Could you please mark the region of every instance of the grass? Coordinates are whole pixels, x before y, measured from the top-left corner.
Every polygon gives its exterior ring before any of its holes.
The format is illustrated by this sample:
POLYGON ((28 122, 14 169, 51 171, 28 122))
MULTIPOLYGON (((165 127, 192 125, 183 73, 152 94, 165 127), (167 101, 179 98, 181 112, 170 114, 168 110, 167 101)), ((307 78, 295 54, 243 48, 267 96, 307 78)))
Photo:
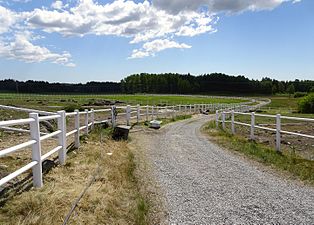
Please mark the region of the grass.
MULTIPOLYGON (((183 120, 192 118, 192 115, 179 115, 174 118, 158 118, 155 120, 161 120, 162 122, 161 126, 165 126, 167 124, 172 123, 174 122, 183 120)), ((149 121, 147 121, 145 122, 144 123, 145 126, 150 126, 149 121)))
POLYGON ((188 95, 184 96, 172 95, 147 95, 143 94, 131 95, 46 95, 28 94, 0 93, 0 104, 9 104, 23 106, 40 106, 41 108, 51 106, 81 105, 91 103, 98 101, 109 100, 117 100, 126 103, 131 104, 152 105, 156 104, 163 105, 181 104, 214 103, 238 103, 246 100, 233 99, 227 98, 210 98, 206 96, 196 96, 188 95))
POLYGON ((291 175, 309 183, 314 185, 314 161, 308 160, 300 157, 293 153, 286 153, 288 152, 280 153, 276 152, 274 149, 247 139, 242 136, 232 135, 228 132, 224 131, 220 129, 216 129, 214 122, 211 122, 204 127, 204 131, 210 136, 212 141, 223 147, 232 151, 238 152, 248 157, 264 164, 269 165, 279 170, 288 172, 291 175))
POLYGON ((57 166, 44 176, 44 187, 40 189, 32 189, 15 196, 7 202, 4 206, 0 208, 0 224, 39 224, 48 225, 61 224, 69 211, 73 203, 84 189, 89 181, 95 176, 94 181, 78 204, 68 223, 70 224, 147 224, 146 217, 148 206, 145 199, 139 193, 137 179, 134 175, 135 166, 133 153, 128 148, 126 142, 115 142, 108 138, 110 130, 99 129, 94 130, 88 137, 82 138, 82 144, 80 148, 69 153, 66 166, 57 166))

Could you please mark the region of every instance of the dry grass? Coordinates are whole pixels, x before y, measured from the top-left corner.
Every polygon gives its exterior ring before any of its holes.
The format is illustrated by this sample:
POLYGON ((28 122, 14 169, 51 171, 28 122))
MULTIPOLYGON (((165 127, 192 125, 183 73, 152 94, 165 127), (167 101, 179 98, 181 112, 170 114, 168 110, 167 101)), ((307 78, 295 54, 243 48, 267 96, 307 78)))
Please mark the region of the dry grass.
POLYGON ((0 210, 0 224, 41 224, 45 225, 62 224, 73 203, 84 189, 95 174, 94 181, 78 204, 70 219, 68 224, 145 224, 145 220, 147 208, 145 202, 138 192, 137 181, 133 174, 135 167, 133 159, 133 155, 128 148, 126 142, 114 142, 106 138, 101 142, 99 136, 102 131, 97 130, 90 135, 88 139, 83 140, 83 143, 79 150, 72 151, 68 156, 67 164, 64 166, 57 166, 44 176, 44 187, 41 189, 33 189, 16 196, 5 204, 0 210))

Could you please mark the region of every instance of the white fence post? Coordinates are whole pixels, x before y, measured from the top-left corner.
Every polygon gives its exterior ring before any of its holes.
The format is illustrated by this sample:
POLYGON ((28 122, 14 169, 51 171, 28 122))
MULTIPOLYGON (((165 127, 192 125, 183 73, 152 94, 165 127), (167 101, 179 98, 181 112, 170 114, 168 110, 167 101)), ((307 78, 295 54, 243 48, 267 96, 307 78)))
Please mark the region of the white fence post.
POLYGON ((148 121, 149 113, 149 106, 147 104, 146 109, 146 121, 148 121))
POLYGON ((216 128, 218 128, 219 123, 218 119, 219 121, 219 113, 217 109, 216 111, 216 128))
POLYGON ((250 135, 250 139, 253 140, 255 139, 254 135, 255 123, 255 114, 253 111, 251 114, 251 124, 250 135))
POLYGON ((111 117, 112 127, 115 128, 116 126, 116 119, 115 116, 116 118, 115 110, 116 112, 116 108, 117 107, 113 106, 111 108, 111 117))
POLYGON ((281 116, 282 115, 278 114, 276 116, 276 151, 280 152, 281 150, 281 116))
POLYGON ((174 120, 176 117, 175 105, 174 107, 174 104, 172 107, 173 113, 172 114, 174 120))
POLYGON ((152 104, 151 109, 151 115, 153 121, 154 119, 154 106, 152 104))
POLYGON ((159 114, 159 106, 157 104, 156 109, 156 118, 158 118, 159 114))
POLYGON ((225 123, 226 115, 224 111, 222 113, 222 127, 224 131, 225 129, 225 123))
POLYGON ((29 117, 34 119, 36 121, 31 122, 30 125, 31 138, 36 141, 36 143, 32 145, 32 161, 36 161, 39 163, 36 165, 32 168, 33 178, 33 183, 34 187, 38 187, 39 188, 43 186, 42 173, 42 169, 41 150, 40 135, 39 118, 38 113, 31 113, 30 112, 29 117))
POLYGON ((231 126, 232 134, 235 134, 235 130, 234 115, 234 110, 232 110, 231 113, 231 126))
POLYGON ((65 165, 66 157, 66 121, 66 116, 65 111, 59 111, 57 112, 60 117, 59 119, 58 117, 58 130, 62 131, 61 132, 58 136, 58 144, 63 147, 59 150, 58 154, 59 160, 59 161, 61 165, 65 165))
POLYGON ((127 126, 130 126, 130 120, 131 114, 130 116, 131 110, 131 109, 130 105, 127 105, 126 110, 126 118, 127 126))
POLYGON ((181 105, 179 105, 179 114, 181 114, 181 105))
POLYGON ((189 106, 190 110, 190 115, 192 112, 192 105, 190 104, 189 106))
POLYGON ((91 129, 94 129, 95 120, 95 116, 94 109, 91 109, 91 120, 92 126, 91 124, 91 129))
POLYGON ((75 136, 75 148, 79 148, 80 144, 80 129, 79 131, 80 125, 78 124, 80 124, 79 120, 80 120, 79 110, 75 110, 76 114, 75 115, 75 127, 76 131, 75 136))
POLYGON ((140 119, 140 106, 138 103, 137 108, 137 123, 139 123, 140 119))
POLYGON ((167 118, 168 114, 168 108, 166 104, 165 109, 165 118, 167 118))
POLYGON ((88 113, 88 109, 85 109, 85 127, 86 125, 85 130, 85 134, 87 135, 89 130, 88 125, 88 116, 89 118, 88 113))

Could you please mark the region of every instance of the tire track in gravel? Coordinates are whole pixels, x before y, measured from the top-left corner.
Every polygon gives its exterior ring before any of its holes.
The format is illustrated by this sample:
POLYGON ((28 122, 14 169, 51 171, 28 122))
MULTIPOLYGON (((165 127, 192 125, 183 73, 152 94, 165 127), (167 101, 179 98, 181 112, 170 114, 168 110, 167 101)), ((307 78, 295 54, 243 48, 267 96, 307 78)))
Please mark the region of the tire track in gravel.
POLYGON ((305 186, 298 182, 288 180, 278 175, 272 173, 228 151, 222 149, 209 141, 200 131, 201 126, 208 121, 208 116, 201 115, 195 118, 168 125, 156 133, 149 133, 137 135, 137 141, 145 151, 152 166, 152 172, 162 191, 166 202, 168 213, 168 223, 173 224, 314 224, 314 187, 305 186))

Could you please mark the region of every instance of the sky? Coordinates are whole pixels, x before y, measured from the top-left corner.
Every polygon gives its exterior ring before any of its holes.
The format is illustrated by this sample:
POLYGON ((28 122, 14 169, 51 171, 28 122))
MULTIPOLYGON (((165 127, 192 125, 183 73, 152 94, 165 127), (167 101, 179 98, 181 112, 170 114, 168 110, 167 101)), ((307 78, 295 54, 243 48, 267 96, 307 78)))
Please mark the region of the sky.
POLYGON ((252 79, 259 79, 269 77, 280 80, 314 79, 314 0, 141 0, 66 0, 60 1, 44 0, 0 0, 0 79, 12 78, 18 80, 41 80, 55 82, 84 83, 90 81, 118 81, 131 74, 144 72, 151 73, 162 73, 173 72, 196 75, 215 72, 220 72, 232 75, 243 75, 252 79))

